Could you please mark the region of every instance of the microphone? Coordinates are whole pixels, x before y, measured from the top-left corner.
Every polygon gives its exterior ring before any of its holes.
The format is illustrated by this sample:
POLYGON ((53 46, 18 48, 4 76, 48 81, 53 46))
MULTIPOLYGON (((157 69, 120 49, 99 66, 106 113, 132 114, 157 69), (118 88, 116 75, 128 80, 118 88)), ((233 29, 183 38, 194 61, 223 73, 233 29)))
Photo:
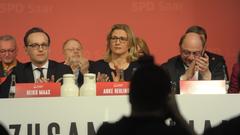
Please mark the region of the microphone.
POLYGON ((224 76, 225 83, 226 91, 228 91, 229 86, 229 82, 227 77, 226 66, 227 65, 223 64, 222 68, 224 76))
POLYGON ((226 80, 228 80, 226 72, 226 65, 224 64, 223 63, 222 67, 224 78, 224 80, 228 81, 226 80))

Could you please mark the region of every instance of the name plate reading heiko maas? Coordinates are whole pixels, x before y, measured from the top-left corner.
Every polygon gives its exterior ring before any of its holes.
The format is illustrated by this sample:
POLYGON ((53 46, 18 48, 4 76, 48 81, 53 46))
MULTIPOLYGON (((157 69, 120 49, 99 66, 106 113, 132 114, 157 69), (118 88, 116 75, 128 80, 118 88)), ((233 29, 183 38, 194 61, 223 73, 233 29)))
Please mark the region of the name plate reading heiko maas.
POLYGON ((110 95, 108 96, 115 95, 128 95, 129 91, 129 82, 97 82, 96 85, 96 95, 99 96, 106 96, 110 95))
POLYGON ((34 97, 56 97, 60 96, 60 90, 61 84, 59 83, 16 83, 16 92, 15 97, 17 98, 34 97))

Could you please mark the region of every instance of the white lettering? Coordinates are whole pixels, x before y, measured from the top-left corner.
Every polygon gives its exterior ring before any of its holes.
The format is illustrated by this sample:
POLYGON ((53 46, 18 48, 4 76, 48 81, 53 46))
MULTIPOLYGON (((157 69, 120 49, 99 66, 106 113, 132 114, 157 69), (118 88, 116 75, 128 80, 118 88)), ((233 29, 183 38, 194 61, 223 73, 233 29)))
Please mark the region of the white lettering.
POLYGON ((113 89, 104 89, 103 92, 103 94, 109 94, 113 93, 113 89))
POLYGON ((128 88, 115 88, 114 91, 114 93, 119 94, 127 94, 128 92, 128 88))
POLYGON ((38 95, 38 90, 27 90, 26 94, 29 96, 34 95, 38 95))
POLYGON ((39 90, 39 95, 50 95, 51 93, 51 91, 49 90, 39 90))

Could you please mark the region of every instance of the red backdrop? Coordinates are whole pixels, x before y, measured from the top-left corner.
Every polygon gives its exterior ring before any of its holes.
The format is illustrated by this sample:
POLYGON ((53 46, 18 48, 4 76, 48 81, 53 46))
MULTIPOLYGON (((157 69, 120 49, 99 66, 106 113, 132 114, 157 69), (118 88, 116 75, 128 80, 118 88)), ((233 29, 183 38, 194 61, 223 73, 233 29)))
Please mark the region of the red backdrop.
POLYGON ((158 63, 160 64, 164 62, 169 58, 179 53, 178 44, 179 39, 186 29, 188 27, 192 25, 200 25, 206 28, 209 36, 207 46, 208 50, 215 52, 224 56, 230 73, 232 66, 236 61, 237 53, 240 48, 238 44, 240 25, 240 1, 238 0, 117 0, 98 0, 100 1, 88 0, 86 1, 80 0, 0 0, 0 25, 1 29, 0 34, 10 34, 16 37, 19 48, 18 59, 22 61, 29 61, 24 51, 23 38, 25 32, 30 28, 34 26, 38 26, 43 28, 50 34, 52 41, 50 58, 59 61, 63 61, 62 50, 62 43, 67 39, 73 37, 77 38, 83 43, 85 50, 85 55, 90 59, 96 60, 102 58, 104 52, 106 47, 106 36, 113 24, 118 23, 126 23, 131 27, 136 35, 145 39, 149 45, 151 53, 155 56, 158 63))

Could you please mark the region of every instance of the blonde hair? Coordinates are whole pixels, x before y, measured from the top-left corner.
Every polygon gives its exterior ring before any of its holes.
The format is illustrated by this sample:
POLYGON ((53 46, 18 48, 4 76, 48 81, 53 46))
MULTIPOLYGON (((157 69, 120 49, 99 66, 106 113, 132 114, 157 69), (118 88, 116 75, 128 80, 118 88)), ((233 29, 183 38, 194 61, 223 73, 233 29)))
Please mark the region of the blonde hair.
POLYGON ((136 37, 136 45, 140 47, 141 51, 142 50, 145 55, 150 55, 150 52, 147 44, 142 38, 136 37))
POLYGON ((128 41, 130 49, 129 50, 129 55, 127 59, 130 62, 137 60, 137 58, 135 54, 135 51, 136 43, 134 34, 130 28, 127 24, 116 24, 114 26, 113 24, 111 31, 108 33, 107 38, 107 45, 106 52, 104 57, 104 61, 109 62, 113 59, 112 58, 110 46, 111 43, 110 42, 112 34, 114 30, 123 30, 127 33, 128 41))

